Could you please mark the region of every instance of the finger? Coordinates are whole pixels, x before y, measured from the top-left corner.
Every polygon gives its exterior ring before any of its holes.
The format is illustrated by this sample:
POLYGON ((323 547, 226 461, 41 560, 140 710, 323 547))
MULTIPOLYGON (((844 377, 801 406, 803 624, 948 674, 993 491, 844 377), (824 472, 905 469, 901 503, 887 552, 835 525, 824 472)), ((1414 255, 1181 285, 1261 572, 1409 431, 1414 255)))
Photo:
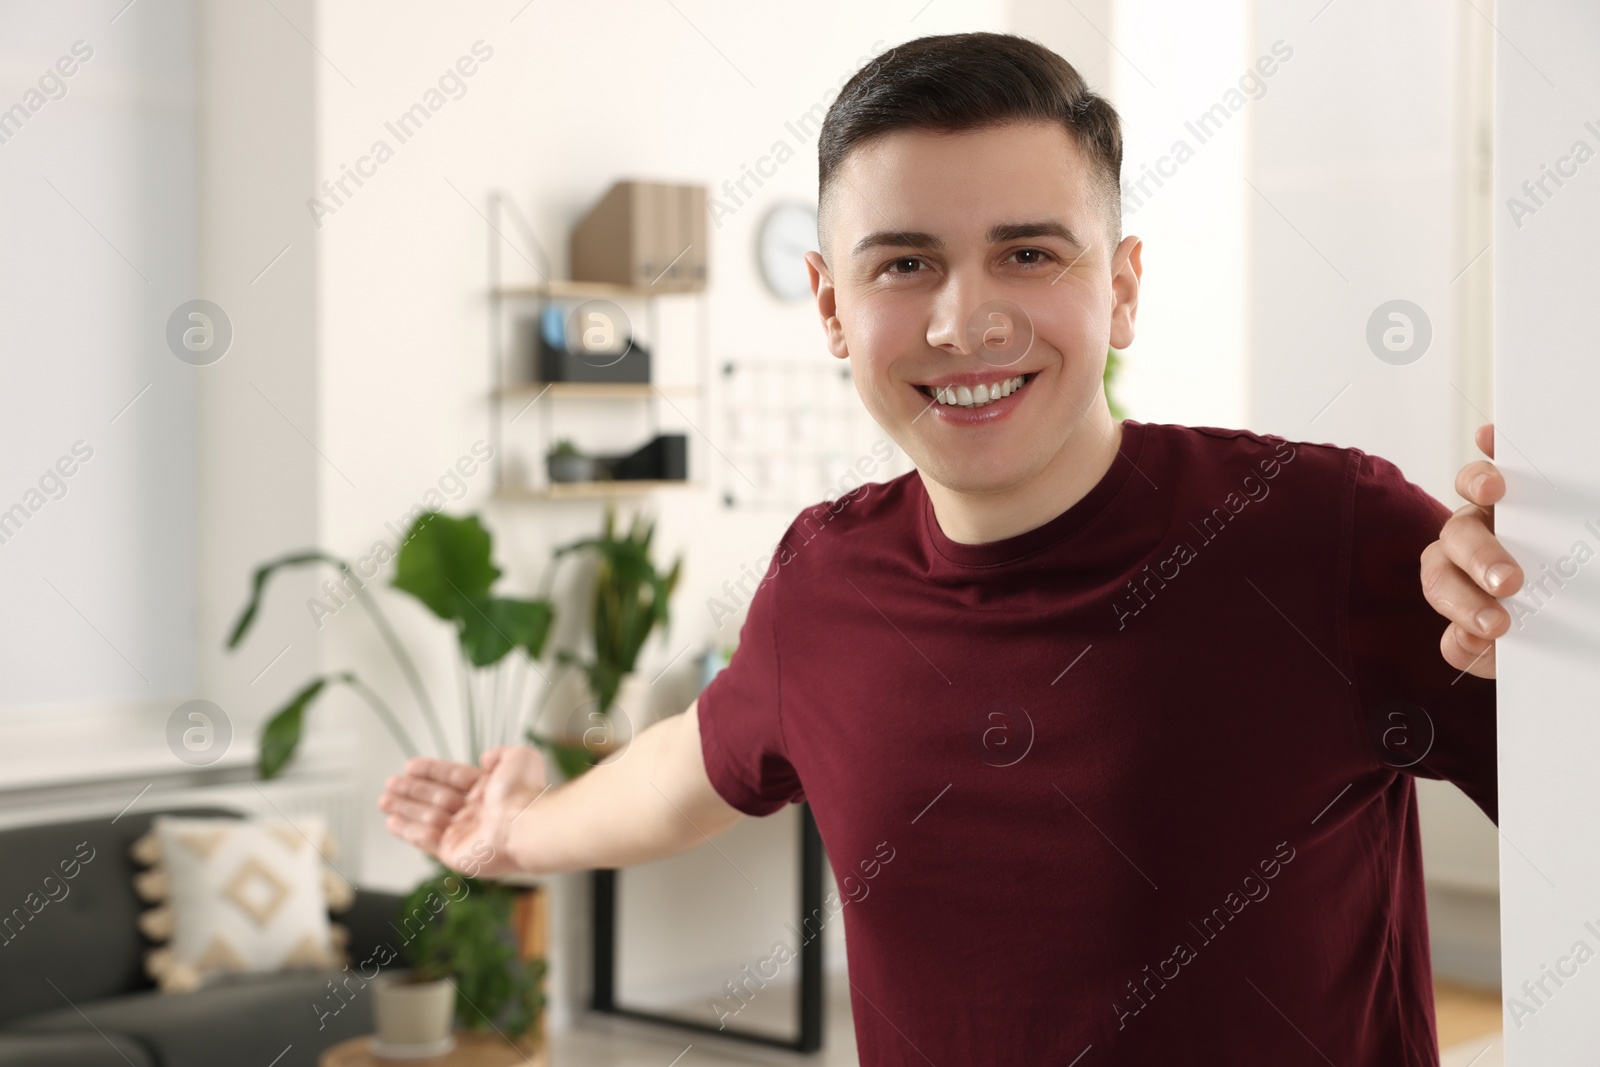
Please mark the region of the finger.
MULTIPOLYGON (((1482 590, 1456 565, 1448 559, 1440 543, 1436 542, 1425 550, 1422 557, 1421 578, 1425 598, 1435 611, 1466 632, 1480 639, 1493 639, 1509 628, 1509 614, 1495 599, 1482 590)), ((1474 648, 1474 653, 1482 649, 1474 648)))
POLYGON ((398 816, 410 822, 441 829, 451 823, 451 814, 435 807, 387 794, 380 806, 382 810, 391 815, 398 816))
POLYGON ((1438 543, 1443 545, 1446 556, 1484 590, 1494 596, 1503 597, 1515 592, 1522 583, 1522 570, 1489 528, 1487 512, 1475 505, 1466 505, 1455 512, 1441 530, 1438 543))
POLYGON ((465 800, 465 794, 454 788, 438 784, 429 780, 408 776, 395 776, 386 781, 386 792, 393 795, 412 799, 450 811, 458 810, 465 800))
POLYGON ((429 779, 453 787, 465 793, 481 773, 478 767, 467 764, 424 757, 413 757, 407 761, 404 769, 406 774, 410 776, 429 779))
POLYGON ((1485 508, 1492 506, 1504 496, 1506 489, 1504 477, 1493 463, 1481 460, 1469 463, 1458 472, 1455 485, 1456 492, 1466 500, 1485 508))
POLYGON ((1480 426, 1475 432, 1475 443, 1481 452, 1492 459, 1494 455, 1494 445, 1493 422, 1480 426))
POLYGON ((397 837, 406 842, 431 853, 436 852, 440 837, 440 831, 436 828, 413 823, 398 816, 392 815, 386 821, 387 829, 397 837))
POLYGON ((1483 678, 1494 678, 1496 674, 1496 648, 1494 642, 1483 640, 1463 632, 1459 626, 1452 623, 1441 636, 1440 651, 1447 662, 1459 671, 1483 678))
POLYGON ((380 801, 378 807, 386 814, 403 818, 408 822, 438 828, 448 825, 451 820, 451 815, 425 805, 386 795, 380 801))

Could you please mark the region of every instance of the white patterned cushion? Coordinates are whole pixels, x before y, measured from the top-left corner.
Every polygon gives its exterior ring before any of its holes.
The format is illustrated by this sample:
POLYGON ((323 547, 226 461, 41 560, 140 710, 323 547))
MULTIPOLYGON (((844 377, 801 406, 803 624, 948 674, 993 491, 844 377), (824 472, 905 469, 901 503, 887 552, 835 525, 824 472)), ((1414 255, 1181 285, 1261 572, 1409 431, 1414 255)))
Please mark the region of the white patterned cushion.
POLYGON ((348 906, 354 889, 324 865, 332 846, 324 819, 317 816, 299 817, 294 825, 276 820, 169 816, 155 817, 150 833, 133 844, 132 856, 153 867, 135 876, 135 889, 144 901, 160 905, 140 915, 139 927, 150 939, 169 943, 146 954, 146 969, 165 991, 193 990, 224 974, 274 972, 296 968, 343 966, 345 931, 328 920, 329 907, 348 906))

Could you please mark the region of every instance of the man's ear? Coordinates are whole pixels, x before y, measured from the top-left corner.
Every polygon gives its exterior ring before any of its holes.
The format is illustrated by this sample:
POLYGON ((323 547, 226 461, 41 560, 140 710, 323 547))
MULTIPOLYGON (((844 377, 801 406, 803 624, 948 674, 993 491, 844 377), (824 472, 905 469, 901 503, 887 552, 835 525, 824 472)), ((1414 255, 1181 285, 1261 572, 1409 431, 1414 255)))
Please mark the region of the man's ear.
POLYGON ((1141 262, 1142 242, 1135 236, 1127 236, 1113 253, 1111 264, 1111 283, 1113 298, 1109 344, 1113 349, 1122 350, 1131 346, 1135 333, 1135 323, 1142 266, 1141 262))
POLYGON ((837 315, 836 293, 829 268, 819 252, 807 251, 805 257, 811 287, 827 340, 828 349, 836 358, 847 359, 849 354, 842 326, 837 315))

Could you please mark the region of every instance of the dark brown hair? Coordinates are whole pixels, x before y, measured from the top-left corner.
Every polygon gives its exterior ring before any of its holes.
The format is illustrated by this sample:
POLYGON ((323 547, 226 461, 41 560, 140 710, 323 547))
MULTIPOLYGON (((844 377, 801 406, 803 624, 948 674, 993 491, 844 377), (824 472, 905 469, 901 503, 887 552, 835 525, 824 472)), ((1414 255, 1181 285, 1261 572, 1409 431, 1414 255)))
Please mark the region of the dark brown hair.
POLYGON ((844 86, 828 111, 819 136, 819 205, 825 209, 833 177, 851 150, 874 138, 899 130, 920 129, 957 133, 1011 122, 1053 122, 1066 130, 1085 157, 1098 198, 1107 214, 1114 247, 1121 237, 1120 177, 1122 140, 1118 114, 1107 100, 1092 91, 1074 67, 1058 54, 1032 40, 1009 34, 975 32, 919 38, 892 48, 862 67, 844 86))

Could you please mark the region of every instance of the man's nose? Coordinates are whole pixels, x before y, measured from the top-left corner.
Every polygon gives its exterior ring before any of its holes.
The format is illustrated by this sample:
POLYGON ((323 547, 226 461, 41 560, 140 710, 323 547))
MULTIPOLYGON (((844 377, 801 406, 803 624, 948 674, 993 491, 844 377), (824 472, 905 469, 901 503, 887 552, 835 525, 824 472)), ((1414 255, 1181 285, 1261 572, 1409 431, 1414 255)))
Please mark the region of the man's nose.
POLYGON ((1033 339, 1033 322, 1024 308, 999 294, 997 287, 950 272, 930 310, 927 339, 929 345, 960 356, 974 356, 991 365, 1001 367, 1013 364, 1030 350, 1033 339))

